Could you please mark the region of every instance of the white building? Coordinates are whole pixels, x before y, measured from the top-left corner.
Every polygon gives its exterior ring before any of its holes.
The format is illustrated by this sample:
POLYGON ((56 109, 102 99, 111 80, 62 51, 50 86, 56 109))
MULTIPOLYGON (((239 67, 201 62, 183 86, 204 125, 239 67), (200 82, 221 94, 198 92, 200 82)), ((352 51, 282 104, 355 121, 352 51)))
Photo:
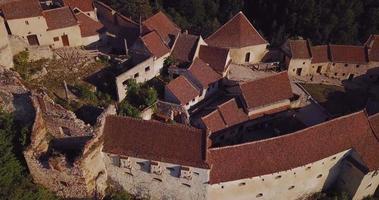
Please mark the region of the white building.
POLYGON ((127 191, 135 195, 158 199, 168 198, 173 199, 273 199, 297 199, 327 189, 332 185, 336 185, 348 193, 352 199, 361 199, 366 196, 374 194, 379 184, 379 157, 377 153, 379 146, 378 136, 379 120, 379 115, 369 117, 362 111, 335 119, 288 134, 271 138, 221 147, 211 147, 212 142, 208 137, 210 133, 184 126, 112 116, 107 118, 104 131, 104 141, 103 156, 106 167, 106 173, 108 177, 119 184, 127 191))

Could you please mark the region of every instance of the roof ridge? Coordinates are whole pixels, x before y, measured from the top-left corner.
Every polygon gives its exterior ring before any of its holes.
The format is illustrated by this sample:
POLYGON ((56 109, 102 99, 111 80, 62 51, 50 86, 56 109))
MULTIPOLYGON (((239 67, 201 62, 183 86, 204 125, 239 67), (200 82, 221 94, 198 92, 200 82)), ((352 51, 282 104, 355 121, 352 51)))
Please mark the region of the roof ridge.
MULTIPOLYGON (((248 145, 261 143, 266 142, 271 140, 275 140, 279 138, 283 138, 292 136, 297 135, 301 133, 306 130, 312 129, 318 127, 343 119, 345 119, 352 116, 357 116, 364 112, 365 111, 362 110, 346 115, 336 118, 317 124, 313 126, 307 127, 303 129, 287 134, 269 138, 256 141, 253 141, 239 144, 227 146, 211 148, 208 149, 210 150, 214 150, 227 149, 242 146, 246 146, 248 145)), ((367 121, 369 124, 368 120, 367 121)))
POLYGON ((131 117, 127 116, 113 115, 109 115, 105 118, 112 118, 128 120, 135 121, 139 123, 145 123, 143 122, 159 124, 160 125, 170 127, 179 127, 190 130, 195 131, 203 132, 202 131, 201 129, 198 129, 192 126, 188 126, 180 123, 173 124, 165 123, 155 120, 145 120, 131 117))
POLYGON ((285 71, 281 71, 283 72, 273 72, 275 73, 268 75, 270 76, 260 77, 253 80, 246 81, 239 84, 240 86, 245 85, 250 83, 255 82, 259 80, 270 78, 276 76, 283 75, 281 74, 286 74, 289 72, 285 71))

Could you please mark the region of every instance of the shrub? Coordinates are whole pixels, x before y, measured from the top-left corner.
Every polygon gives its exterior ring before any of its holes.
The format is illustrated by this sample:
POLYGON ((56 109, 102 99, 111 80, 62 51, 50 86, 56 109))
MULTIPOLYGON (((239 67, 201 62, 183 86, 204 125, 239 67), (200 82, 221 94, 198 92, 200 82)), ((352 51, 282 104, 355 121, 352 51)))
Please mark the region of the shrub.
POLYGON ((129 103, 129 102, 125 100, 121 102, 119 106, 119 115, 126 116, 134 117, 135 118, 139 118, 140 116, 140 111, 135 107, 130 104, 129 103))

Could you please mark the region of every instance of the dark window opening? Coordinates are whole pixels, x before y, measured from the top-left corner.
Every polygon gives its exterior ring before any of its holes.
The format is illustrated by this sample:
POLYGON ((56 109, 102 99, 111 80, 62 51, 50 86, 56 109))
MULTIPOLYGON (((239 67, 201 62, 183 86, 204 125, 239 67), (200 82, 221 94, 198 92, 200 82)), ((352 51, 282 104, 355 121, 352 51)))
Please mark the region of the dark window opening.
POLYGON ((296 74, 299 76, 301 76, 302 70, 302 68, 298 68, 296 71, 296 74))
POLYGON ((348 67, 348 64, 346 64, 343 66, 348 67))
POLYGON ((238 184, 239 186, 243 186, 247 184, 244 182, 238 184))
POLYGON ((54 36, 53 41, 59 41, 59 37, 55 37, 54 36))
POLYGON ((158 178, 153 178, 153 180, 160 182, 162 182, 162 180, 158 178))
POLYGON ((323 177, 322 176, 322 174, 320 174, 316 177, 319 178, 323 177))
POLYGON ((250 62, 250 52, 248 52, 247 54, 246 52, 245 58, 245 62, 250 62))
POLYGON ((27 21, 24 22, 26 23, 24 24, 29 25, 29 22, 27 21))
POLYGON ((283 176, 279 175, 275 177, 275 179, 279 179, 283 176))
POLYGON ((255 196, 258 198, 264 196, 262 195, 264 194, 260 193, 255 196))
POLYGON ((134 78, 138 78, 139 77, 139 73, 136 73, 134 76, 134 78))
POLYGON ((322 66, 318 66, 317 71, 316 72, 320 74, 322 69, 322 66))
POLYGON ((290 190, 291 190, 295 188, 295 186, 292 186, 287 189, 290 190))
POLYGON ((145 68, 145 72, 150 71, 150 66, 149 66, 145 68))

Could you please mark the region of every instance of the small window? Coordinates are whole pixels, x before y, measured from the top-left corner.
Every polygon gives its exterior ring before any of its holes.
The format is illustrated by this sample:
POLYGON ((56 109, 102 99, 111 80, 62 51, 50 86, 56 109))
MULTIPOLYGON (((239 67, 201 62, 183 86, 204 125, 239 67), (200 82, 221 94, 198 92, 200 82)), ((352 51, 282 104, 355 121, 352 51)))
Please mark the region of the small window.
POLYGON ((322 174, 320 174, 316 177, 319 178, 323 177, 322 176, 322 174))
POLYGON ((311 166, 309 166, 305 169, 308 170, 312 169, 311 168, 311 166))
POLYGON ((366 188, 366 189, 372 186, 372 184, 369 184, 366 188))
POLYGON ((224 189, 224 186, 222 184, 221 189, 224 189))
POLYGON ((26 19, 25 24, 28 25, 29 25, 29 23, 26 19))
POLYGON ((195 99, 192 99, 193 102, 195 102, 195 99))
POLYGON ((279 175, 275 177, 275 179, 279 179, 283 176, 279 175))
POLYGON ((56 41, 54 42, 59 41, 59 37, 54 37, 53 40, 56 41))
POLYGON ((347 74, 343 73, 342 76, 345 76, 347 74))
POLYGON ((138 78, 139 77, 139 73, 136 73, 134 76, 134 78, 138 78))
POLYGON ((335 66, 337 64, 334 63, 331 65, 335 66))
POLYGON ((245 62, 250 62, 250 52, 248 52, 247 54, 246 52, 245 58, 245 62))
POLYGON ((339 74, 337 73, 333 74, 336 76, 339 74))
POLYGON ((295 186, 291 186, 287 189, 290 190, 291 190, 295 188, 295 186))
POLYGON ((244 182, 238 184, 239 186, 243 186, 247 184, 244 182))
POLYGON ((190 103, 186 103, 187 107, 189 104, 190 103))
POLYGON ((359 68, 360 66, 361 65, 356 65, 356 68, 359 68))
POLYGON ((149 66, 145 68, 145 72, 150 71, 150 66, 149 66))
POLYGON ((305 62, 303 62, 303 65, 305 65, 305 62))
POLYGON ((264 196, 262 195, 264 194, 260 193, 255 196, 258 198, 264 196))
POLYGON ((330 160, 336 160, 337 157, 335 156, 330 160))
POLYGON ((348 67, 348 64, 346 64, 343 66, 348 67))
POLYGON ((154 181, 162 182, 162 180, 158 178, 153 178, 154 181))

